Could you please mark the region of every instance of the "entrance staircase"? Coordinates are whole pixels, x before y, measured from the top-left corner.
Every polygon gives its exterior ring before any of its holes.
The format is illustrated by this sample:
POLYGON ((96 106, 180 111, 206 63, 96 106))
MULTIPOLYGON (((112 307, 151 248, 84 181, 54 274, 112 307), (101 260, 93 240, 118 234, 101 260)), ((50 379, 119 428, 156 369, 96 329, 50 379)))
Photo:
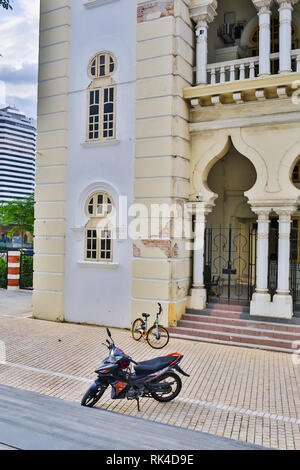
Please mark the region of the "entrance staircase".
POLYGON ((240 304, 210 303, 204 311, 188 310, 182 317, 177 326, 168 328, 171 337, 197 341, 268 350, 280 352, 293 353, 300 349, 300 316, 295 316, 292 320, 270 319, 262 317, 254 317, 249 315, 249 306, 240 304), (293 348, 293 342, 299 341, 297 349, 293 348))

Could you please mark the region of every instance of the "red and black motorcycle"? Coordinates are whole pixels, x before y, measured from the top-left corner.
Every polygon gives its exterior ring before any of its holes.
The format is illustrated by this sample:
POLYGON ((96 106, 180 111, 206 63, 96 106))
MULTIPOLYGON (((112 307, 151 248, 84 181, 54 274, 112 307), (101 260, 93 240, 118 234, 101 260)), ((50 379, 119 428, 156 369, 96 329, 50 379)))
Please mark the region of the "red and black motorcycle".
POLYGON ((100 365, 96 371, 98 377, 93 384, 85 394, 81 402, 81 406, 93 407, 100 399, 109 385, 112 387, 111 399, 125 399, 137 401, 138 409, 140 412, 139 399, 143 397, 150 397, 160 402, 168 402, 176 398, 180 392, 182 387, 182 383, 180 377, 173 371, 176 371, 187 377, 190 377, 178 366, 183 357, 180 353, 174 353, 143 362, 137 363, 120 349, 116 347, 113 340, 109 329, 107 327, 107 333, 110 339, 106 341, 106 345, 109 351, 109 355, 100 365), (134 373, 130 368, 133 363, 134 373))

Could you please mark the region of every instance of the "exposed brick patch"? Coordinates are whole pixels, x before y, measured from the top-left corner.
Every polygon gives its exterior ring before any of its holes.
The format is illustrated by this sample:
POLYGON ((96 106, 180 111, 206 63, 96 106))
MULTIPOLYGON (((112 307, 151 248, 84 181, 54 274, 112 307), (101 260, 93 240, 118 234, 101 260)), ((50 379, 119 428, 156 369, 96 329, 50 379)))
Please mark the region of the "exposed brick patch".
POLYGON ((134 243, 133 246, 133 256, 136 257, 140 257, 141 255, 141 251, 134 243))
POLYGON ((178 256, 178 245, 179 244, 175 243, 172 250, 172 256, 173 258, 177 258, 178 256))
POLYGON ((153 0, 149 1, 146 1, 142 4, 138 6, 137 11, 137 22, 140 23, 154 19, 157 19, 165 17, 174 15, 174 0, 153 0))
POLYGON ((152 248, 157 248, 163 251, 167 257, 167 258, 171 258, 171 241, 169 240, 144 240, 142 241, 144 245, 144 246, 152 248))

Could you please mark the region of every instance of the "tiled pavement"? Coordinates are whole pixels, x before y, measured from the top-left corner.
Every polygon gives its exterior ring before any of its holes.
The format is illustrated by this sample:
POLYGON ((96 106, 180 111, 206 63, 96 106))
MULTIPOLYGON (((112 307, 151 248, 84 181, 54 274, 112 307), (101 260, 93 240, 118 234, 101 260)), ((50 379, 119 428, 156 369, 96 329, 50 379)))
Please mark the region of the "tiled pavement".
MULTIPOLYGON (((169 345, 162 351, 154 351, 144 342, 135 343, 128 331, 111 329, 115 342, 137 361, 144 360, 177 351, 181 352, 184 356, 181 367, 192 376, 188 378, 183 377, 183 390, 176 400, 168 404, 162 404, 150 399, 141 399, 141 413, 137 412, 135 401, 112 401, 108 390, 96 406, 114 411, 187 428, 206 432, 269 447, 283 449, 300 449, 300 365, 293 362, 290 354, 202 343, 171 338, 169 345)), ((95 377, 94 370, 107 353, 107 349, 102 345, 106 338, 105 328, 67 324, 60 324, 35 320, 28 318, 0 317, 0 340, 6 343, 7 363, 0 366, 0 383, 11 386, 78 402, 89 385, 88 381, 95 377)))

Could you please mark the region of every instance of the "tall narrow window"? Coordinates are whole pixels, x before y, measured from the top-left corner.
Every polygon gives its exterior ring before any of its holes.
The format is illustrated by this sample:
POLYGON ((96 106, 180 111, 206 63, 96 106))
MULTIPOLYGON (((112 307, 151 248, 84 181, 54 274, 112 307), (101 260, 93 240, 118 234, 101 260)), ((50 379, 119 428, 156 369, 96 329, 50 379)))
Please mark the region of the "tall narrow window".
POLYGON ((103 114, 103 137, 104 139, 109 138, 113 138, 114 136, 115 125, 114 124, 115 121, 114 116, 114 101, 115 91, 114 87, 104 88, 103 114))
POLYGON ((95 140, 99 139, 99 129, 101 114, 100 96, 101 90, 97 89, 96 90, 90 91, 89 102, 89 140, 95 140))
POLYGON ((112 198, 106 193, 100 192, 92 195, 88 200, 86 206, 86 212, 89 218, 89 221, 86 226, 85 237, 85 259, 88 261, 96 261, 109 262, 113 261, 113 229, 109 217, 112 213, 113 209, 113 205, 112 198))
POLYGON ((107 229, 103 230, 101 230, 100 245, 100 259, 103 260, 108 261, 112 260, 112 234, 111 230, 107 229))
POLYGON ((116 70, 116 58, 110 53, 104 52, 98 54, 90 61, 88 73, 93 82, 89 85, 88 96, 88 119, 87 140, 103 140, 114 139, 116 134, 115 123, 116 93, 116 85, 111 77, 116 70))

